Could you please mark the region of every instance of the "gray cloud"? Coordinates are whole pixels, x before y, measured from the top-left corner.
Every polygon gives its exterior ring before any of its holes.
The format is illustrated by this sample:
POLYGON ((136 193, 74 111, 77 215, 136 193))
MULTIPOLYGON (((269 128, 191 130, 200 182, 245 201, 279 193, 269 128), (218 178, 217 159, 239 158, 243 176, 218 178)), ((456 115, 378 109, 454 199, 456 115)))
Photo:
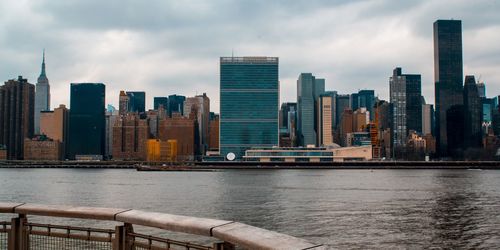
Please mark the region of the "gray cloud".
POLYGON ((228 0, 206 1, 117 1, 76 0, 58 1, 23 1, 9 0, 0 2, 0 9, 4 10, 0 19, 0 76, 4 81, 22 74, 34 83, 39 73, 42 48, 47 48, 47 69, 52 88, 52 107, 62 103, 69 104, 69 82, 105 82, 107 87, 107 102, 117 105, 119 89, 147 91, 148 107, 152 107, 152 97, 173 94, 193 95, 206 92, 212 100, 212 109, 218 110, 219 57, 231 55, 232 50, 238 56, 263 55, 280 57, 281 101, 296 101, 296 79, 301 72, 311 72, 320 77, 326 78, 327 88, 349 94, 360 89, 374 89, 381 98, 388 99, 388 79, 394 67, 401 66, 404 72, 422 74, 422 89, 428 103, 434 103, 433 70, 432 25, 436 19, 459 19, 463 20, 464 73, 480 75, 487 84, 488 96, 498 95, 500 84, 500 48, 497 44, 500 39, 499 1, 401 1, 378 0, 362 1, 274 1, 254 0, 232 1, 228 0))

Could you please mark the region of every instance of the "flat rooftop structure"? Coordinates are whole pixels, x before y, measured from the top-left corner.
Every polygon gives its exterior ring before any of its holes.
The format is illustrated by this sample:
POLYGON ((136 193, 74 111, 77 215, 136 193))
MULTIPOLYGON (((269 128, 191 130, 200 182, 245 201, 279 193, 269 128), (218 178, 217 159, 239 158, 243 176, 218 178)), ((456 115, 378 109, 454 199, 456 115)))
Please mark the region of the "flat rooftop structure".
POLYGON ((276 64, 280 61, 278 57, 272 57, 256 56, 254 57, 221 57, 220 59, 220 63, 223 64, 227 64, 225 63, 232 64, 276 64))
POLYGON ((366 146, 350 147, 333 147, 329 148, 325 147, 304 147, 294 148, 286 147, 282 148, 278 147, 262 148, 264 147, 254 148, 245 151, 243 158, 246 161, 271 162, 328 162, 352 160, 372 160, 372 148, 371 144, 366 146))

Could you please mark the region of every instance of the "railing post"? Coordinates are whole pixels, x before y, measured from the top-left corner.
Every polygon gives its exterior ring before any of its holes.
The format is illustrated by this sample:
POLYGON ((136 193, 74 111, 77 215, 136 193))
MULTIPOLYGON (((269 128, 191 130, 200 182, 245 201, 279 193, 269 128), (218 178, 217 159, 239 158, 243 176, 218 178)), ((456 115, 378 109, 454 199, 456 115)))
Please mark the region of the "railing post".
POLYGON ((115 238, 113 242, 113 250, 132 250, 136 248, 132 246, 132 241, 130 236, 127 234, 133 232, 133 228, 132 224, 126 223, 124 225, 115 227, 115 238))
POLYGON ((28 243, 29 237, 26 231, 24 226, 27 222, 27 217, 23 214, 18 214, 20 215, 16 218, 12 218, 11 221, 11 226, 10 233, 8 236, 8 250, 23 250, 28 249, 28 243))
POLYGON ((218 242, 213 244, 213 249, 216 250, 235 250, 235 245, 231 243, 227 242, 218 242))

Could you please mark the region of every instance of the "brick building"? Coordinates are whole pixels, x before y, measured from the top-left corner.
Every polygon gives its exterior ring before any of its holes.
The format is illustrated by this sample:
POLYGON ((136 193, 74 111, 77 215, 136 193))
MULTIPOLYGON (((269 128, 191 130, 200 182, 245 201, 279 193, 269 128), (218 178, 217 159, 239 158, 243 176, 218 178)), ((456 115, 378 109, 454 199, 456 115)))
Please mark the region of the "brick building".
POLYGON ((24 160, 43 160, 56 161, 62 159, 62 143, 58 140, 53 140, 44 136, 38 136, 32 139, 25 139, 24 146, 24 160))
POLYGON ((125 160, 145 160, 147 152, 147 141, 149 137, 149 127, 146 119, 140 119, 138 114, 134 113, 129 113, 122 116, 117 119, 113 127, 113 141, 112 154, 114 159, 125 160))
POLYGON ((177 140, 177 157, 178 161, 190 161, 194 160, 196 131, 195 120, 194 113, 188 117, 184 117, 178 113, 172 113, 172 117, 160 120, 159 129, 159 139, 162 141, 177 140))

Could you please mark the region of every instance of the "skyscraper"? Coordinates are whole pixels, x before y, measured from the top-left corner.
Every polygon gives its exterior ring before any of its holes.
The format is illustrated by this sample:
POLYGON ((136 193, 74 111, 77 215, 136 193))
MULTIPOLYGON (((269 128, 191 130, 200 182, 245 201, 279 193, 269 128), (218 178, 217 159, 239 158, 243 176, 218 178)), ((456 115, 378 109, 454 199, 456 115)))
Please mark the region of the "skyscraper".
POLYGON ((434 112, 434 108, 432 104, 423 104, 422 107, 422 134, 425 135, 431 134, 432 135, 435 133, 434 128, 434 119, 435 115, 434 112))
POLYGON ((154 97, 154 110, 158 110, 160 105, 163 105, 163 108, 166 110, 168 110, 168 97, 154 97))
POLYGON ((318 122, 318 146, 330 145, 333 143, 332 124, 332 101, 333 97, 327 94, 320 95, 318 99, 318 116, 317 114, 318 122))
MULTIPOLYGON (((130 98, 125 92, 126 91, 120 91, 119 98, 119 115, 125 115, 129 112, 130 98)), ((111 127, 113 126, 112 124, 111 127)))
POLYGON ((394 144, 395 147, 406 145, 406 140, 410 130, 413 130, 419 133, 422 133, 422 112, 421 89, 421 76, 414 74, 402 74, 401 68, 395 68, 392 75, 389 80, 390 84, 390 101, 393 106, 393 125, 392 132, 394 144))
POLYGON ((481 147, 482 141, 481 125, 482 115, 482 105, 479 90, 476 84, 474 76, 466 76, 465 79, 463 96, 464 100, 464 106, 465 110, 464 115, 464 148, 473 147, 477 148, 481 147))
POLYGON ((18 159, 23 159, 24 151, 24 142, 25 138, 32 138, 33 134, 34 126, 33 122, 34 118, 35 86, 29 83, 27 79, 23 79, 20 75, 17 80, 15 79, 9 80, 2 86, 0 86, 0 148, 4 145, 7 149, 7 159, 13 160, 18 159))
POLYGON ((68 153, 69 159, 74 159, 78 156, 90 156, 99 158, 103 156, 105 152, 105 85, 101 83, 71 83, 69 126, 69 140, 68 153))
POLYGON ((50 88, 49 81, 46 75, 45 64, 45 50, 43 53, 43 58, 42 62, 41 73, 37 81, 35 93, 35 100, 34 123, 34 134, 40 134, 40 111, 46 111, 50 110, 50 88))
POLYGON ((186 99, 186 97, 185 96, 177 95, 171 95, 169 96, 168 97, 168 116, 171 117, 173 116, 172 113, 176 112, 182 115, 183 115, 184 107, 184 102, 186 99))
POLYGON ((370 120, 374 120, 375 111, 374 113, 375 98, 375 94, 374 90, 360 90, 357 95, 358 101, 358 108, 362 108, 362 107, 366 108, 369 112, 370 118, 370 120))
POLYGON ((141 91, 132 91, 130 92, 126 92, 126 93, 129 98, 129 104, 128 111, 131 112, 136 112, 140 114, 146 113, 145 112, 145 104, 146 96, 145 92, 141 91))
POLYGON ((220 149, 221 155, 225 157, 234 155, 238 158, 244 155, 245 151, 252 147, 267 147, 278 146, 279 142, 279 59, 276 57, 220 57, 220 149))
POLYGON ((479 95, 481 98, 485 98, 486 96, 486 87, 484 82, 479 82, 476 84, 478 91, 479 95))
POLYGON ((310 73, 301 73, 297 81, 297 113, 298 111, 297 128, 298 144, 302 146, 311 145, 317 145, 317 101, 320 95, 324 93, 325 83, 325 79, 317 79, 310 73))
MULTIPOLYGON (((446 116, 449 109, 456 105, 463 105, 463 76, 462 41, 461 20, 438 20, 433 24, 434 32, 434 62, 435 84, 435 99, 436 117, 435 121, 436 129, 436 141, 438 154, 442 156, 448 155, 448 152, 453 150, 454 145, 448 143, 448 133, 447 128, 453 129, 453 126, 447 126, 446 116)), ((453 115, 454 118, 460 118, 460 115, 453 115)), ((460 110, 457 108, 455 111, 460 110)))
POLYGON ((198 95, 194 97, 188 97, 184 103, 184 116, 188 117, 194 110, 196 122, 197 127, 198 131, 196 140, 198 145, 196 152, 197 155, 204 155, 209 147, 209 131, 210 109, 210 100, 205 92, 203 95, 198 95))

